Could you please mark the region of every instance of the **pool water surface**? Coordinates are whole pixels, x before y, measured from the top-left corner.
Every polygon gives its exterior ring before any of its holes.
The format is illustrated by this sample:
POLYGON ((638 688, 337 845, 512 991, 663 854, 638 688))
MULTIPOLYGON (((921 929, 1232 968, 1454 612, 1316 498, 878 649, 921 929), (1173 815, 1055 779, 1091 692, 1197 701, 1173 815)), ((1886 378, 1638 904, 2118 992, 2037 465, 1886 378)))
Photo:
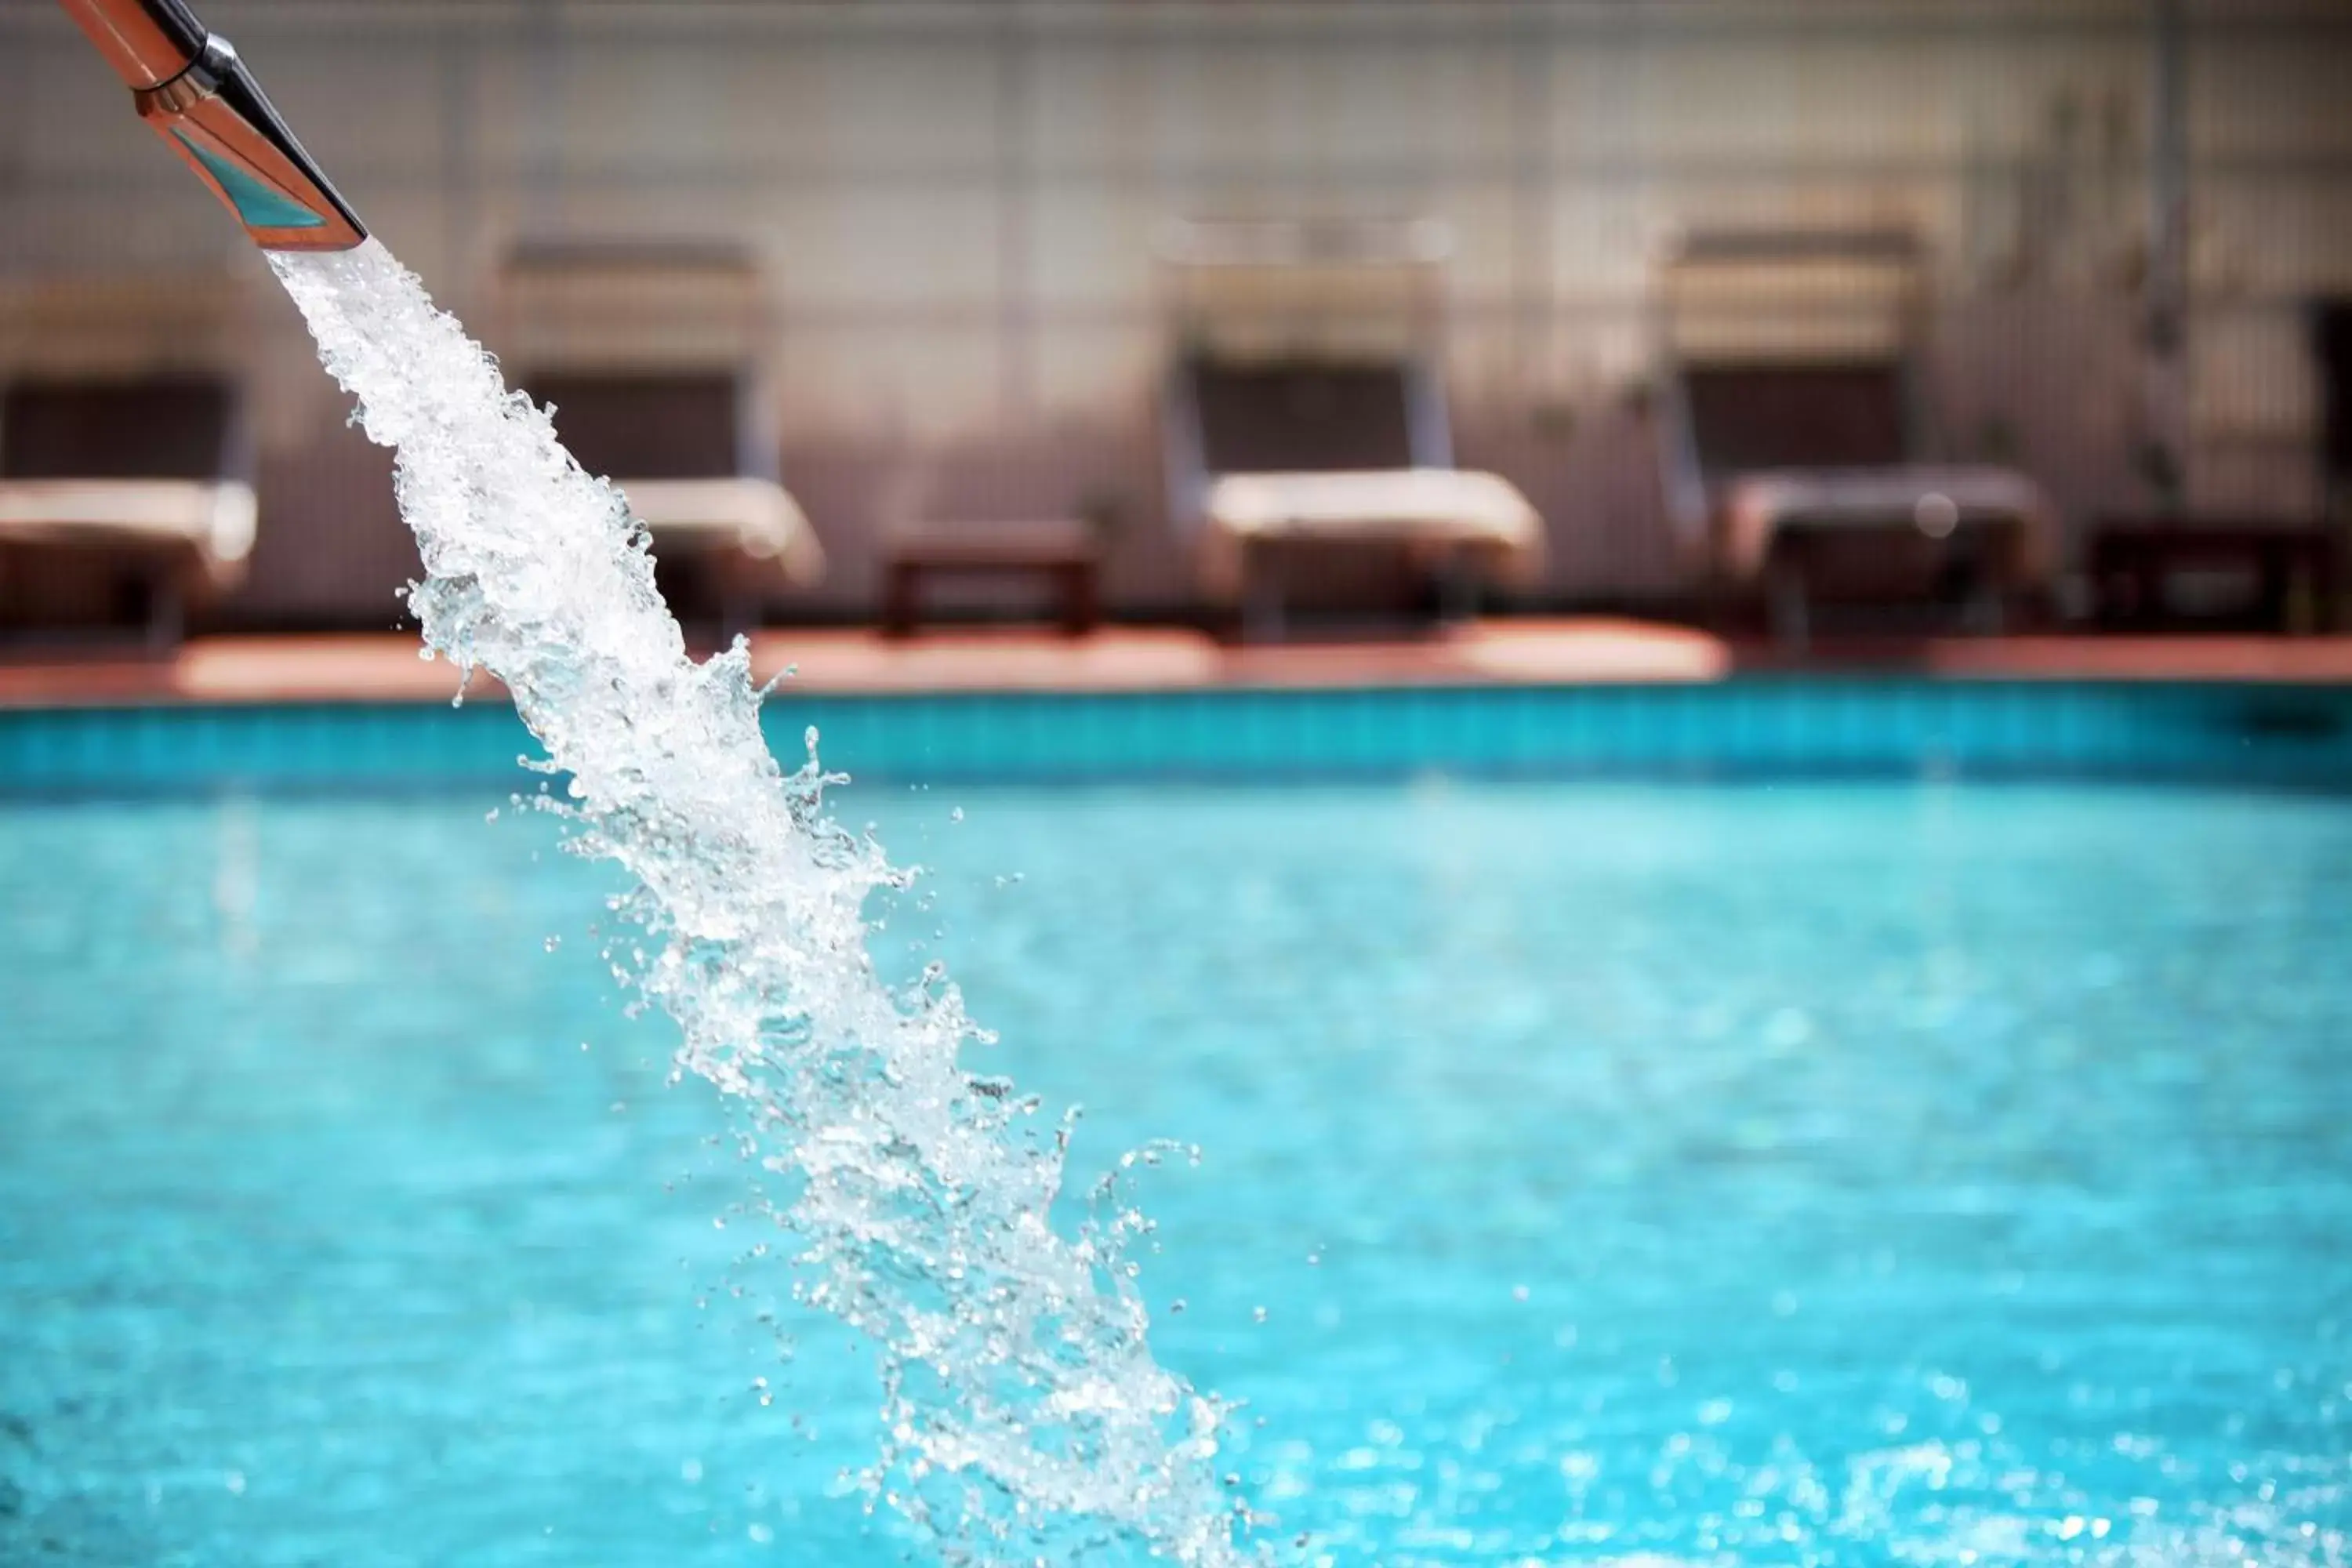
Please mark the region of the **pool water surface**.
MULTIPOLYGON (((1941 784, 1442 785, 848 791, 841 808, 931 873, 880 916, 875 952, 893 967, 943 956, 1001 1043, 974 1063, 1086 1111, 1072 1163, 1083 1179, 1152 1137, 1201 1145, 1136 1184, 1161 1229, 1143 1279, 1162 1359, 1243 1405, 1223 1458, 1284 1561, 1402 1565, 1582 1563, 2340 1564, 2351 1557, 2352 1307, 2352 799, 2215 789, 1941 784)), ((0 804, 0 1563, 119 1564, 901 1563, 914 1548, 845 1478, 873 1452, 872 1363, 842 1331, 797 1310, 737 1204, 746 1188, 704 1086, 668 1087, 662 1021, 625 1018, 591 930, 611 883, 492 793, 0 804)))

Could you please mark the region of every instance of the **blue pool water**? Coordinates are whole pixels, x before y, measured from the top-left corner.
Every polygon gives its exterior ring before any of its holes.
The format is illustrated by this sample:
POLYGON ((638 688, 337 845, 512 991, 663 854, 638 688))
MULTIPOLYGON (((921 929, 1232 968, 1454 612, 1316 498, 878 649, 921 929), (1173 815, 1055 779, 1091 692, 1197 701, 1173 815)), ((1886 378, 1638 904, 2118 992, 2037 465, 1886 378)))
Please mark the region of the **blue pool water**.
MULTIPOLYGON (((1153 1136, 1203 1145, 1139 1182, 1162 1244, 1144 1275, 1165 1360, 1245 1405, 1226 1453, 1286 1561, 1507 1565, 1654 1558, 1747 1563, 2345 1563, 2352 1398, 2351 799, 2215 789, 1888 784, 852 790, 844 809, 934 874, 887 911, 877 951, 909 968, 944 953, 1024 1087, 1088 1107, 1073 1167, 1087 1173, 1153 1136)), ((898 1563, 907 1542, 837 1478, 871 1456, 871 1363, 841 1331, 778 1302, 784 1279, 727 1219, 745 1187, 704 1087, 667 1088, 664 1027, 623 1016, 589 929, 609 884, 487 793, 0 804, 0 1563, 898 1563), (789 1363, 759 1318, 770 1310, 795 1335, 789 1363)))

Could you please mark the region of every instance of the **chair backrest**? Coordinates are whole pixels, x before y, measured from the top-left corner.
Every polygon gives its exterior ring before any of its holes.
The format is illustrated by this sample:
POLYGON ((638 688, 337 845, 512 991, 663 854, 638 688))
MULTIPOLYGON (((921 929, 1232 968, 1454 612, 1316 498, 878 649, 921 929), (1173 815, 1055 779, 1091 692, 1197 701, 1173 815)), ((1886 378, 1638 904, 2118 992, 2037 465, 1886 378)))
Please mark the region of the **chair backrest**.
POLYGON ((1416 438, 1417 391, 1414 368, 1402 363, 1222 363, 1194 359, 1183 370, 1197 429, 1201 466, 1209 473, 1319 470, 1408 468, 1427 457, 1416 438))
POLYGON ((520 383, 537 401, 553 405, 557 434, 585 470, 622 480, 766 477, 746 423, 747 377, 732 370, 563 370, 524 375, 520 383))
POLYGON ((1684 364, 1681 379, 1689 432, 1701 473, 1710 480, 1729 473, 1756 468, 1882 466, 1903 462, 1910 456, 1905 367, 1895 360, 1863 359, 1846 362, 1684 364))
POLYGON ((239 398, 235 385, 221 377, 178 374, 130 380, 20 380, 0 392, 0 479, 182 479, 208 480, 243 477, 239 398))
POLYGON ((1764 468, 1885 466, 1916 458, 1931 445, 1914 370, 1923 347, 1927 318, 1927 251, 1908 227, 1732 227, 1689 232, 1662 259, 1653 280, 1652 327, 1659 369, 1661 475, 1669 517, 1686 544, 1702 545, 1708 539, 1714 482, 1736 472, 1764 468))
POLYGON ((554 370, 696 372, 757 362, 775 338, 767 277, 757 253, 737 246, 654 240, 520 244, 502 259, 481 312, 486 338, 506 363, 554 370))
POLYGON ((1335 362, 1431 359, 1442 355, 1444 304, 1453 242, 1445 225, 1430 220, 1371 221, 1327 219, 1259 221, 1183 221, 1164 226, 1155 243, 1159 292, 1170 339, 1184 355, 1220 362, 1335 362))

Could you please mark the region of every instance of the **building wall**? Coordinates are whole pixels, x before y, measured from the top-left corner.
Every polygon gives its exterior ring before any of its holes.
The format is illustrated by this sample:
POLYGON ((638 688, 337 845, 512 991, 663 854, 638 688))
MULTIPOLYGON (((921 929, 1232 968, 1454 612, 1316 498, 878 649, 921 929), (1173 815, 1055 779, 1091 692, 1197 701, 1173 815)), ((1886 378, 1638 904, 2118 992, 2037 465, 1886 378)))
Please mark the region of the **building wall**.
MULTIPOLYGON (((1500 469, 1529 491, 1552 531, 1551 598, 1598 603, 1671 596, 1685 581, 1662 519, 1646 405, 1648 287, 1659 252, 1688 224, 1905 222, 1931 240, 1935 300, 1927 375, 1948 455, 2011 455, 2044 479, 2074 520, 2145 500, 2135 292, 2147 259, 2148 29, 2138 0, 1630 0, 1542 5, 1433 0, 710 3, 690 0, 220 0, 206 7, 378 235, 496 345, 499 262, 518 242, 661 237, 746 245, 761 259, 770 301, 762 331, 786 474, 824 534, 835 567, 824 586, 778 608, 845 614, 871 601, 873 531, 892 517, 1064 514, 1086 497, 1121 503, 1113 594, 1131 608, 1182 603, 1190 576, 1162 516, 1153 392, 1167 338, 1153 236, 1171 217, 1307 216, 1436 216, 1456 237, 1445 296, 1447 369, 1461 460, 1500 469)), ((252 370, 264 461, 265 535, 238 616, 374 625, 413 561, 390 507, 383 459, 359 441, 234 226, 136 124, 112 79, 48 0, 0 1, 0 366, 228 354, 252 370), (214 288, 236 327, 205 341, 141 320, 146 297, 214 288)), ((2352 292, 2352 10, 2323 0, 2212 0, 2191 10, 2193 500, 2218 507, 2309 508, 2315 398, 2299 311, 2315 292, 2352 292)))

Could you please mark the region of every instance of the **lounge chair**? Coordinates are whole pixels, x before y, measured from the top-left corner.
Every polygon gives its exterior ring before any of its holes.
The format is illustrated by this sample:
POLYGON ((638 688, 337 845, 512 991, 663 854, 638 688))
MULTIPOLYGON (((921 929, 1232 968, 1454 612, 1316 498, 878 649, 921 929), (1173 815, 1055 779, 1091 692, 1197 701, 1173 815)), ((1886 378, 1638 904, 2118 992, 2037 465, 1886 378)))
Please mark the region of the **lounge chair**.
POLYGON ((755 256, 735 247, 665 243, 581 242, 520 245, 501 265, 490 321, 506 363, 524 367, 516 380, 537 399, 554 405, 556 429, 584 468, 614 480, 649 531, 666 594, 691 613, 715 614, 723 633, 748 626, 770 595, 816 581, 824 557, 803 512, 780 482, 775 426, 768 416, 759 345, 772 340, 766 279, 755 256))
POLYGON ((1443 267, 1444 243, 1427 226, 1245 225, 1185 225, 1170 246, 1179 340, 1163 403, 1162 432, 1174 516, 1194 531, 1203 591, 1215 603, 1241 607, 1246 627, 1271 630, 1281 620, 1281 592, 1264 559, 1276 552, 1326 567, 1338 552, 1375 549, 1402 557, 1416 575, 1435 584, 1443 611, 1461 611, 1482 586, 1529 584, 1541 568, 1542 521, 1517 488, 1496 475, 1455 468, 1435 337, 1433 268, 1443 267))
POLYGON ((823 571, 823 552, 801 508, 776 479, 773 439, 756 424, 747 373, 569 369, 525 374, 520 380, 534 398, 553 407, 557 432, 584 468, 613 479, 648 531, 672 600, 702 598, 729 635, 753 623, 761 599, 773 589, 814 583, 823 571))
POLYGON ((241 579, 255 540, 257 509, 238 393, 230 381, 204 375, 159 375, 135 380, 18 380, 0 393, 0 594, 23 607, 54 611, 80 585, 102 614, 124 586, 138 590, 150 642, 164 647, 179 641, 189 605, 230 588, 241 579))
POLYGON ((2017 597, 2046 588, 2057 564, 2059 520, 2048 497, 2030 477, 2006 466, 1935 461, 1916 384, 1923 288, 1919 250, 1906 233, 1714 233, 1690 237, 1662 273, 1657 324, 1662 363, 1661 453, 1670 514, 1687 549, 1722 587, 1764 599, 1774 629, 1787 641, 1805 638, 1816 600, 1832 597, 1885 602, 1961 595, 1980 623, 1996 626, 2017 597))

